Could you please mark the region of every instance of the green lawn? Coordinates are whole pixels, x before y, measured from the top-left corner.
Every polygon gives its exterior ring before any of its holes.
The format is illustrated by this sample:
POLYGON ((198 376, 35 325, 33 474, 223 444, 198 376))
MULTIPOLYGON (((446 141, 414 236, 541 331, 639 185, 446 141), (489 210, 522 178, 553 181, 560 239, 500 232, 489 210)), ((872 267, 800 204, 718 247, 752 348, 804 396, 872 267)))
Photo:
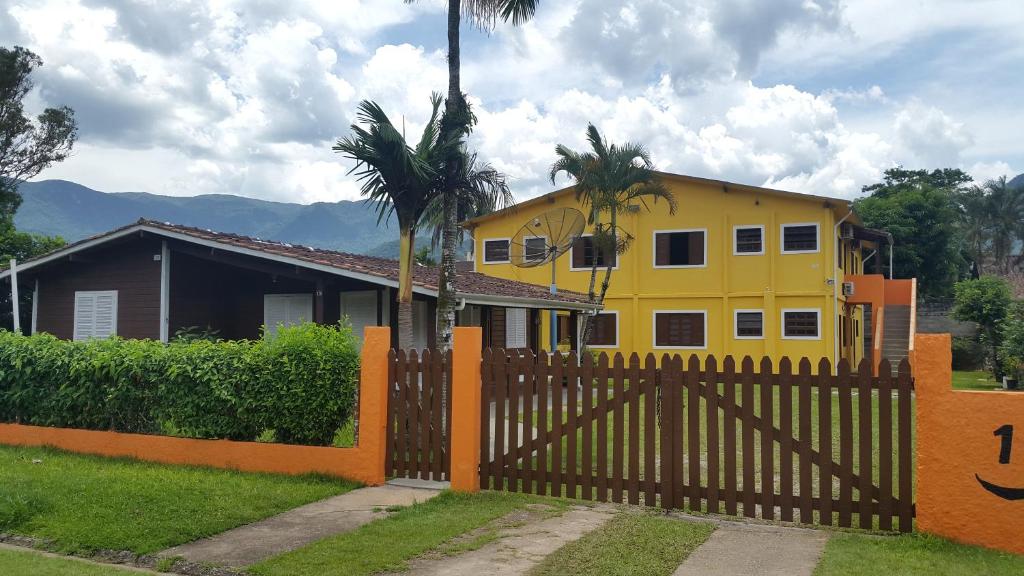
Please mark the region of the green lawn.
POLYGON ((1002 389, 1002 385, 994 380, 990 372, 980 370, 978 371, 953 371, 952 376, 952 386, 954 389, 969 390, 980 390, 989 391, 997 389, 1002 389))
MULTIPOLYGON (((407 561, 429 551, 435 550, 446 551, 445 544, 457 536, 480 527, 532 502, 539 502, 560 508, 567 505, 564 501, 548 498, 542 499, 516 494, 496 492, 483 492, 472 494, 446 492, 428 501, 403 509, 383 519, 372 522, 354 531, 325 539, 295 551, 272 558, 251 568, 250 573, 266 576, 285 576, 322 575, 355 576, 400 571, 407 568, 407 561)), ((454 553, 478 547, 493 539, 493 535, 481 534, 470 542, 454 546, 447 552, 454 553)))
POLYGON ((634 576, 670 576, 685 558, 708 538, 715 528, 711 524, 682 521, 652 512, 629 511, 619 514, 605 525, 566 545, 547 557, 530 572, 530 576, 558 576, 568 574, 579 576, 625 575, 634 576))
POLYGON ((351 490, 356 484, 319 477, 293 477, 192 467, 151 464, 127 459, 112 459, 72 454, 51 449, 0 447, 0 532, 31 536, 52 540, 54 549, 61 552, 86 553, 101 549, 129 550, 138 553, 151 553, 261 519, 300 505, 351 490))
POLYGON ((817 576, 872 576, 880 574, 898 574, 902 576, 945 576, 976 575, 995 576, 1024 574, 1024 557, 958 544, 939 538, 916 534, 891 537, 883 537, 849 534, 835 534, 830 539, 822 559, 814 573, 817 576))
POLYGON ((0 574, 11 575, 56 576, 129 576, 139 573, 122 568, 102 566, 74 559, 57 558, 46 556, 36 552, 15 550, 0 548, 0 574))

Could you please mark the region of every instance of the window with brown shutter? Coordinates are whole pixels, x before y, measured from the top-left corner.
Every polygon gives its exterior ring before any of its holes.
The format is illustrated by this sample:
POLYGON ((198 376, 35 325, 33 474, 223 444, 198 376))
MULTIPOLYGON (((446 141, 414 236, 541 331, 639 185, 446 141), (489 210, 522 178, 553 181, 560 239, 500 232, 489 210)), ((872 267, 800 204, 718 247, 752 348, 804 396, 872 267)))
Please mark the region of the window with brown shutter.
POLYGON ((782 315, 783 337, 793 339, 816 339, 820 338, 820 311, 816 309, 814 310, 783 310, 782 315))
POLYGON ((763 338, 763 311, 759 310, 737 310, 735 313, 735 337, 741 339, 758 339, 763 338))
POLYGON ((591 236, 580 236, 574 243, 571 250, 571 266, 575 269, 589 269, 593 267, 596 258, 596 264, 599 268, 608 266, 608 262, 607 258, 609 258, 613 267, 617 267, 617 255, 613 253, 607 256, 604 250, 596 249, 591 236))
POLYGON ((782 253, 798 252, 814 252, 818 251, 818 224, 784 224, 782 227, 782 253))
POLYGON ((734 228, 734 253, 738 255, 752 255, 764 253, 763 240, 763 226, 744 226, 734 228))
POLYGON ((547 239, 543 237, 532 237, 524 239, 523 250, 524 248, 524 260, 529 261, 539 261, 544 260, 547 255, 547 239))
POLYGON ((669 231, 655 232, 654 238, 655 252, 655 267, 683 267, 690 266, 697 267, 706 265, 705 257, 706 230, 682 230, 680 231, 669 231))
POLYGON ((654 341, 655 348, 706 348, 705 328, 706 313, 702 311, 661 311, 654 313, 655 327, 654 341))
POLYGON ((484 263, 506 263, 510 262, 509 251, 510 240, 506 239, 492 239, 490 240, 484 240, 484 263))
POLYGON ((593 319, 592 329, 590 338, 589 345, 593 347, 618 347, 618 315, 614 312, 603 312, 597 314, 593 319))

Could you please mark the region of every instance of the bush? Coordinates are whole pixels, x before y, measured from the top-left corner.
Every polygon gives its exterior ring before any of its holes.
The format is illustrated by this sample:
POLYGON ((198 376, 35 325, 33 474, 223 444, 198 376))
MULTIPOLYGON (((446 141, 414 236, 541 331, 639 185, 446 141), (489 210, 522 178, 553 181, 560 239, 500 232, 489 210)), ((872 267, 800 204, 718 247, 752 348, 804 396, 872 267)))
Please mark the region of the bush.
POLYGON ((957 336, 952 338, 952 366, 954 370, 971 371, 985 369, 986 352, 985 348, 975 337, 957 336))
POLYGON ((1001 326, 1008 313, 1012 303, 1012 296, 1010 286, 1004 279, 992 276, 984 276, 978 279, 967 280, 959 282, 954 286, 955 295, 954 300, 953 317, 962 321, 969 321, 978 323, 980 330, 979 340, 988 350, 987 355, 993 369, 993 374, 998 381, 1002 377, 1003 372, 998 352, 1001 346, 1002 333, 1001 326))
POLYGON ((1003 324, 1003 339, 1000 347, 999 358, 1006 372, 1019 382, 1024 381, 1024 302, 1019 302, 1014 305, 1003 324))
POLYGON ((272 431, 275 440, 292 443, 329 445, 338 429, 351 417, 355 399, 359 357, 355 338, 348 326, 327 327, 308 324, 278 330, 276 336, 255 341, 212 341, 204 339, 180 339, 166 345, 154 341, 113 339, 84 342, 63 341, 44 334, 27 337, 0 330, 0 421, 39 425, 143 433, 168 433, 187 437, 255 440, 272 431))

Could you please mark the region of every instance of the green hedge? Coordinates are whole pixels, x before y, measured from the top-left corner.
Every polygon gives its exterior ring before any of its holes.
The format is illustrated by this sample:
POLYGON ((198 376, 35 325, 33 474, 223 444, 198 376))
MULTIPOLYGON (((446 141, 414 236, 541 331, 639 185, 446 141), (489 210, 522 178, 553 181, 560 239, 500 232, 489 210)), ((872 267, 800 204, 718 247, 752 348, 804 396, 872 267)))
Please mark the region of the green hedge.
POLYGON ((178 341, 167 344, 145 340, 108 339, 83 342, 64 341, 44 334, 27 337, 0 330, 0 421, 36 425, 237 440, 273 439, 280 442, 330 446, 338 429, 352 416, 358 379, 359 357, 355 338, 348 326, 327 327, 307 324, 278 330, 275 337, 252 341, 178 341))

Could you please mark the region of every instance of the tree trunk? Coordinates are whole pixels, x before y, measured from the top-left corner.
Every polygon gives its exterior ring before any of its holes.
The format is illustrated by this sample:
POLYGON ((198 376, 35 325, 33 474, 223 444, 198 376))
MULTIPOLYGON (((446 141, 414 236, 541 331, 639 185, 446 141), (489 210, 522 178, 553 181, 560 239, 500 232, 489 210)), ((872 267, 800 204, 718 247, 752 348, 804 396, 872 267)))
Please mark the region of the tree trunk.
POLYGON ((398 298, 398 340, 400 349, 408 350, 413 345, 412 274, 412 268, 414 260, 414 251, 415 229, 410 227, 401 229, 400 234, 399 281, 398 298))
MULTIPOLYGON (((592 259, 590 279, 588 290, 588 302, 596 302, 596 282, 598 267, 597 248, 597 244, 592 242, 592 259)), ((592 332, 594 315, 590 314, 585 314, 583 320, 583 325, 580 337, 580 353, 582 354, 586 352, 588 348, 588 343, 592 332)), ((597 238, 601 233, 601 224, 596 224, 595 235, 591 238, 597 238)))
POLYGON ((617 238, 617 210, 612 209, 610 220, 610 230, 612 237, 612 245, 615 257, 615 260, 609 260, 606 264, 605 274, 601 286, 598 302, 602 304, 610 285, 610 279, 617 260, 618 253, 617 238))
MULTIPOLYGON (((449 162, 447 168, 446 188, 443 192, 442 204, 443 218, 442 250, 439 271, 438 296, 436 319, 436 344, 438 349, 443 352, 451 349, 453 328, 455 323, 455 266, 457 235, 457 210, 456 191, 452 188, 458 168, 453 162, 449 162)), ((460 44, 461 0, 449 0, 448 13, 448 66, 449 78, 448 95, 445 105, 445 111, 449 119, 457 118, 463 102, 460 83, 460 44)), ((457 129, 459 125, 450 123, 443 124, 451 129, 457 129)))

